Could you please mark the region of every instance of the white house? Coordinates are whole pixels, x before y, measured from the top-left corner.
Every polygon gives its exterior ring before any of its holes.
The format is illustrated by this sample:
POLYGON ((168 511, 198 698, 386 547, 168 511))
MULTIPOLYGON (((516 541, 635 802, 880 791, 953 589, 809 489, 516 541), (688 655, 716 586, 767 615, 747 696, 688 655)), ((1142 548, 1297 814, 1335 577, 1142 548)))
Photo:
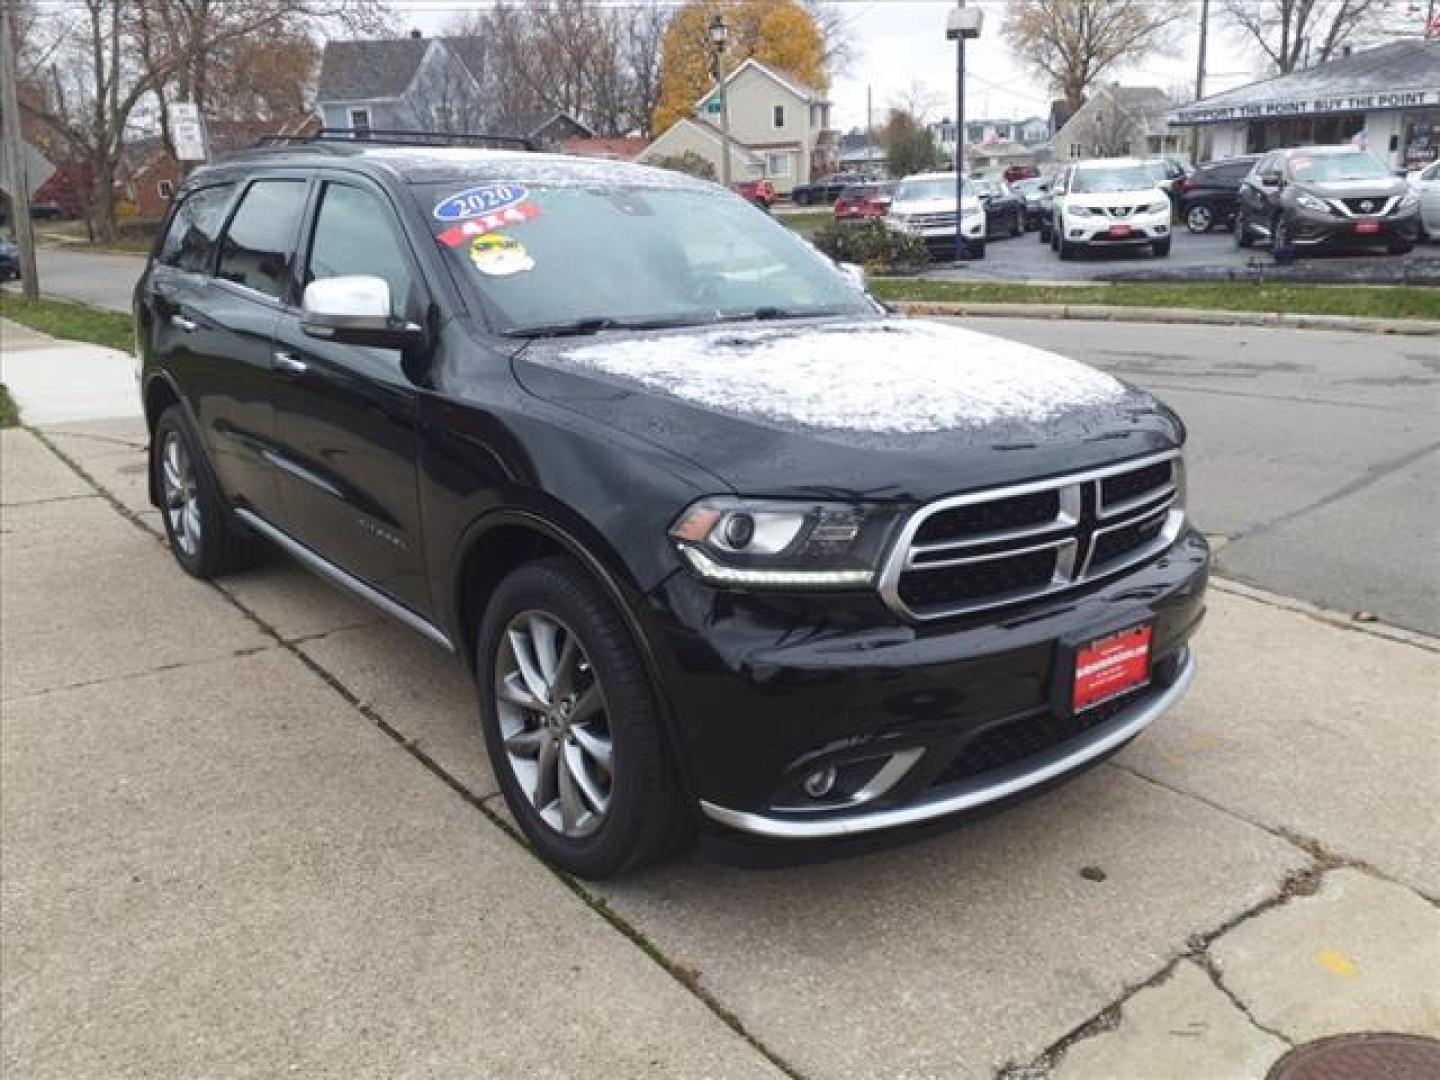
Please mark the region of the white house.
MULTIPOLYGON (((768 179, 780 193, 787 193, 796 186, 835 170, 839 137, 830 127, 830 103, 819 91, 754 59, 747 60, 725 78, 731 145, 731 180, 768 179)), ((711 163, 721 177, 722 142, 718 86, 714 86, 695 104, 691 116, 681 120, 651 143, 637 158, 644 163, 693 152, 711 163)))

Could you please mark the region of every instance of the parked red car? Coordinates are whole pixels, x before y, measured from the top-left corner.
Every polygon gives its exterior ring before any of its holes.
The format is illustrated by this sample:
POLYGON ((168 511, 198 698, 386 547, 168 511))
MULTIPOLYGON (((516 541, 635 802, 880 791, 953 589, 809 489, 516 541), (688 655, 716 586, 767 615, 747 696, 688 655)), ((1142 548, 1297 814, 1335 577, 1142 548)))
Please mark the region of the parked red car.
POLYGON ((1003 178, 1006 183, 1013 184, 1023 179, 1034 178, 1040 176, 1039 170, 1033 165, 1017 165, 1008 166, 1004 171, 1003 178))
POLYGON ((887 213, 891 203, 893 185, 876 183, 853 185, 845 188, 834 204, 834 215, 837 220, 868 219, 882 217, 887 213))
POLYGON ((741 181, 732 185, 732 189, 743 197, 760 207, 768 210, 778 199, 778 195, 770 182, 763 180, 741 181))

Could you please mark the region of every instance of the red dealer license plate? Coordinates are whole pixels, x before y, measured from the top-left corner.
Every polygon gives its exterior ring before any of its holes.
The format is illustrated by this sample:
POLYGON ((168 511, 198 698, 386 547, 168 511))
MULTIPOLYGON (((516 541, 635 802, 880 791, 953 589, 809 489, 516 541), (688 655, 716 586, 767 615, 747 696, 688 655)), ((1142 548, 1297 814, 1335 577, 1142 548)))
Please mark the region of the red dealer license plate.
POLYGON ((1127 224, 1112 224, 1109 228, 1108 232, 1111 237, 1125 237, 1130 235, 1131 231, 1131 227, 1127 224))
POLYGON ((1380 232, 1380 221, 1373 219, 1364 219, 1356 222, 1355 227, 1356 234, 1374 234, 1380 232))
POLYGON ((1125 630, 1091 642, 1076 651, 1072 701, 1075 712, 1081 712, 1148 683, 1150 678, 1153 627, 1147 624, 1125 630))

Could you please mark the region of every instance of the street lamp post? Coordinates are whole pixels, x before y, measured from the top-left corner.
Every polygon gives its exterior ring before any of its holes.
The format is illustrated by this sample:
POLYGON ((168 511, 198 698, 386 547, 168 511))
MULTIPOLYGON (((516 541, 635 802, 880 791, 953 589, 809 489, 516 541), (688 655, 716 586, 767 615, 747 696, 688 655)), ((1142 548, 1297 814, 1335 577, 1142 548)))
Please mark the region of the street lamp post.
POLYGON ((965 41, 979 37, 983 20, 983 12, 978 8, 967 8, 964 0, 959 0, 958 6, 950 11, 947 20, 947 39, 956 41, 957 48, 957 109, 955 162, 956 180, 955 256, 958 262, 967 256, 968 250, 963 231, 964 146, 965 140, 964 76, 965 66, 965 41))
POLYGON ((723 185, 728 189, 731 185, 731 154, 726 86, 723 75, 722 59, 724 50, 728 40, 728 28, 722 14, 717 12, 712 19, 708 28, 712 51, 712 73, 718 88, 722 141, 722 156, 721 177, 723 185))

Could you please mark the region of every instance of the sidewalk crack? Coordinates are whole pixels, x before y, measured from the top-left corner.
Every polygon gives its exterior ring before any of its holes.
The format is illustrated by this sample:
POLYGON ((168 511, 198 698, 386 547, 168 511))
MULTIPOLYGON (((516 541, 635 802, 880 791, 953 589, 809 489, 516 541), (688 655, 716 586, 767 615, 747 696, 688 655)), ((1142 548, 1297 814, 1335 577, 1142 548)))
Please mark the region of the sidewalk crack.
POLYGON ((1197 964, 1208 976, 1213 984, 1247 1020, 1256 1029, 1273 1037, 1292 1049, 1296 1045, 1294 1041, 1281 1031, 1260 1022, 1246 1003, 1241 1000, 1224 982, 1219 966, 1206 948, 1193 958, 1197 964))

